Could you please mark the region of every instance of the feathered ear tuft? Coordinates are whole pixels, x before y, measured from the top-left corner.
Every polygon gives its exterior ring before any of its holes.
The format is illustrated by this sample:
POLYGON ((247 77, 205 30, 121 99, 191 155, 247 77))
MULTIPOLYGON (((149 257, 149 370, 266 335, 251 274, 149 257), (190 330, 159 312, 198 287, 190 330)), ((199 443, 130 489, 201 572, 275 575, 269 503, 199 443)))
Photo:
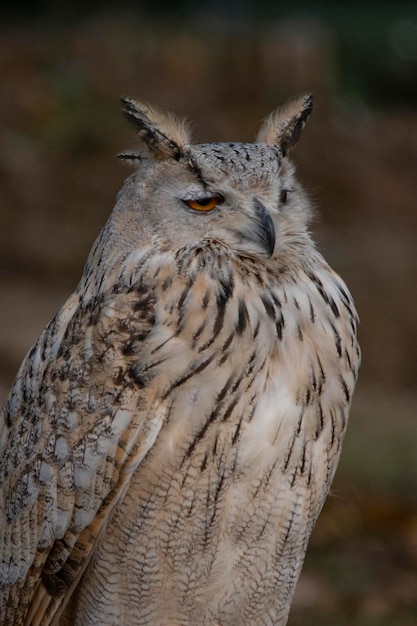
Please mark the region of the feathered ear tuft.
MULTIPOLYGON (((178 119, 173 114, 164 114, 146 104, 140 103, 132 99, 123 97, 121 100, 123 104, 123 113, 127 120, 133 125, 146 148, 157 158, 161 159, 172 158, 178 160, 182 155, 186 146, 191 140, 189 131, 186 124, 178 119)), ((123 159, 132 160, 133 153, 127 153, 119 156, 123 159)))
POLYGON ((313 96, 309 94, 279 108, 268 117, 263 123, 257 137, 257 142, 261 143, 265 143, 278 147, 283 155, 286 156, 289 150, 296 145, 307 120, 312 111, 313 105, 313 96))

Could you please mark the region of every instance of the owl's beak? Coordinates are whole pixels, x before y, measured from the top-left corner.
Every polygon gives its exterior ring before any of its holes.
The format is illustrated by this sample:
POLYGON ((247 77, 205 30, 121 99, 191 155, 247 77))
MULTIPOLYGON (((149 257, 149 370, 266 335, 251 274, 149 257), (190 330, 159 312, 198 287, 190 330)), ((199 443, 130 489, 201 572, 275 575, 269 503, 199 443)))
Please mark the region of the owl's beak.
POLYGON ((276 236, 274 224, 267 210, 259 199, 255 197, 253 203, 254 216, 253 219, 249 237, 254 241, 262 246, 262 247, 270 258, 274 252, 276 236))

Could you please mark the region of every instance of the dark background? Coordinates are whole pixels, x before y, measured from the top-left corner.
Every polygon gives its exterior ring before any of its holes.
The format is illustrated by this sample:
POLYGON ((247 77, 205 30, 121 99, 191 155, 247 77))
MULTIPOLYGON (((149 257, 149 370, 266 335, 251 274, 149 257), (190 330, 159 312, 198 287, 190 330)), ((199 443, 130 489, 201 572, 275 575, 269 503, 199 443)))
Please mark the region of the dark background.
POLYGON ((136 141, 119 114, 118 96, 125 93, 192 119, 197 140, 252 140, 262 118, 289 98, 312 90, 316 108, 293 155, 301 178, 318 208, 313 230, 320 249, 352 289, 361 318, 360 335, 363 352, 363 365, 341 462, 332 491, 315 530, 289 622, 290 626, 305 625, 405 626, 417 623, 417 132, 417 4, 413 2, 315 2, 279 2, 256 0, 128 3, 26 2, 0 5, 0 398, 4 400, 21 359, 46 323, 77 284, 89 248, 112 208, 114 197, 129 170, 113 158, 114 153, 134 147, 136 141))

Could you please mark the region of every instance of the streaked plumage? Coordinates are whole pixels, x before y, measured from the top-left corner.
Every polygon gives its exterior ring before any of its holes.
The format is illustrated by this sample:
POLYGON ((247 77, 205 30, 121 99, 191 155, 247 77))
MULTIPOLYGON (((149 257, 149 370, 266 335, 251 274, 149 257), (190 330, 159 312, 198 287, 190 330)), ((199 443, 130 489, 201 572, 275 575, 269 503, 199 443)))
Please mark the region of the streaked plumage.
POLYGON ((1 417, 0 460, 0 612, 2 625, 147 625, 285 625, 310 534, 326 496, 337 465, 359 363, 355 309, 346 286, 316 251, 307 230, 311 209, 287 157, 312 109, 310 96, 279 110, 263 124, 255 144, 191 144, 187 129, 172 118, 126 98, 124 112, 137 130, 141 151, 121 155, 138 167, 120 192, 110 219, 95 243, 77 289, 47 327, 22 364, 1 417))

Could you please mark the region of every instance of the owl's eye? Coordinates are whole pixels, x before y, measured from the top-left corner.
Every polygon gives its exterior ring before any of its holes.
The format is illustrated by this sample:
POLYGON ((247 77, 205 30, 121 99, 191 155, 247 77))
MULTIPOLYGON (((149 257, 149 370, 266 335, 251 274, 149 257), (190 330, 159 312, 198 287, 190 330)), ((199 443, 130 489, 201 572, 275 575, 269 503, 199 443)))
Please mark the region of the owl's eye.
POLYGON ((213 209, 221 202, 222 198, 215 196, 207 197, 196 200, 184 200, 185 204, 191 208, 195 210, 202 211, 210 211, 213 209))
POLYGON ((288 192, 286 189, 282 189, 280 193, 280 200, 281 204, 285 204, 287 202, 288 196, 288 192))

